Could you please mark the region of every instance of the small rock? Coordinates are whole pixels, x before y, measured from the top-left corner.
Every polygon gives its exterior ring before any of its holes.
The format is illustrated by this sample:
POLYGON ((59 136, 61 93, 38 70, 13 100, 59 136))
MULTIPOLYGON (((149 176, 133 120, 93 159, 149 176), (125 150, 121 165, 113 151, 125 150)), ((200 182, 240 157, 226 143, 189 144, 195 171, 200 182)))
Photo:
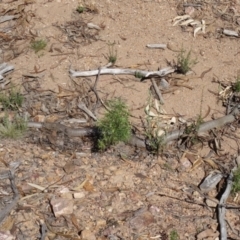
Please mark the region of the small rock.
POLYGON ((64 167, 63 166, 64 171, 68 174, 73 173, 76 168, 75 164, 73 162, 70 162, 66 163, 64 167))
POLYGON ((184 157, 180 159, 180 162, 182 166, 186 169, 190 168, 192 165, 190 161, 185 157, 184 157))
POLYGON ((139 232, 140 232, 146 228, 151 224, 155 222, 155 220, 151 212, 149 211, 143 210, 143 211, 140 209, 135 213, 133 218, 130 219, 130 225, 139 232))
POLYGON ((216 207, 218 203, 217 202, 218 201, 217 198, 215 203, 215 201, 208 199, 206 199, 206 202, 207 206, 212 207, 216 207))
POLYGON ((96 238, 94 234, 89 230, 86 229, 82 231, 81 234, 81 239, 84 240, 96 240, 96 238))
POLYGON ((85 197, 85 193, 83 192, 76 192, 78 193, 74 193, 73 196, 76 200, 77 199, 84 198, 85 197))
POLYGON ((56 217, 58 217, 62 215, 66 215, 74 213, 73 212, 73 201, 69 199, 61 198, 54 198, 56 199, 52 199, 51 202, 52 208, 54 213, 56 217))

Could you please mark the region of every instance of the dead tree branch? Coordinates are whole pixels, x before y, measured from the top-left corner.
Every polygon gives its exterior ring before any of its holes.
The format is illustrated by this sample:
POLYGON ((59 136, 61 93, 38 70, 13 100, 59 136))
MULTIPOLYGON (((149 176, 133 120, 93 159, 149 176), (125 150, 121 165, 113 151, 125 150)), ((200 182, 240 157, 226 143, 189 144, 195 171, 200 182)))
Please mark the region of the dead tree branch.
MULTIPOLYGON (((157 71, 147 71, 132 69, 116 69, 102 68, 101 71, 101 75, 132 75, 141 78, 147 78, 156 76, 161 77, 171 73, 175 71, 176 70, 170 67, 168 67, 157 71)), ((71 69, 69 71, 71 77, 85 77, 94 76, 98 75, 99 71, 97 68, 97 70, 83 71, 75 71, 71 69)))

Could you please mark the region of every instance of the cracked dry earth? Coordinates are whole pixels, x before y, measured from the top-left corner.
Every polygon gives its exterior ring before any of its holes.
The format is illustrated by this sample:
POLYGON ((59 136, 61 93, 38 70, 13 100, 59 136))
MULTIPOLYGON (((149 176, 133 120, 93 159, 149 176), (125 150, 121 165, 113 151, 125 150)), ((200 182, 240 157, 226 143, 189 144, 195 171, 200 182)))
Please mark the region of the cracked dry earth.
MULTIPOLYGON (((238 75, 240 58, 239 38, 222 35, 222 29, 228 29, 239 32, 240 1, 191 1, 189 6, 186 1, 153 1, 131 0, 113 1, 109 0, 91 1, 58 0, 54 1, 15 1, 1 0, 0 5, 1 16, 14 14, 17 18, 0 24, 1 56, 0 63, 7 62, 15 67, 14 71, 7 75, 5 79, 22 88, 26 102, 21 112, 27 112, 31 121, 57 122, 71 118, 86 119, 85 126, 92 126, 95 122, 78 109, 73 108, 79 96, 91 110, 96 102, 95 95, 89 89, 89 85, 94 85, 95 77, 70 79, 68 69, 83 70, 97 69, 108 63, 109 43, 115 42, 114 49, 117 53, 117 61, 114 67, 147 70, 152 71, 166 67, 167 63, 177 59, 180 49, 192 50, 192 54, 199 62, 193 69, 194 73, 188 77, 181 76, 181 84, 174 84, 177 79, 166 77, 170 85, 169 92, 163 95, 165 102, 164 109, 169 116, 182 116, 185 120, 195 119, 200 112, 210 112, 204 121, 225 115, 225 109, 214 94, 219 92, 218 81, 234 82, 238 75), (173 18, 188 13, 193 19, 206 21, 206 33, 199 31, 194 38, 192 26, 173 26, 173 18), (31 42, 36 39, 44 39, 48 46, 43 50, 36 53, 31 48, 31 42), (166 49, 147 49, 146 44, 157 43, 168 44, 166 49), (86 12, 76 13, 77 6, 86 6, 86 12), (88 29, 87 23, 94 23, 100 29, 88 29), (61 112, 59 107, 62 103, 65 109, 61 112)), ((221 150, 206 157, 210 149, 207 143, 190 149, 182 149, 173 144, 167 147, 161 156, 154 156, 142 148, 136 148, 121 143, 102 153, 92 152, 90 140, 86 138, 75 140, 75 148, 61 149, 52 146, 57 143, 51 137, 45 138, 45 132, 40 130, 29 130, 27 136, 15 141, 2 139, 0 144, 0 214, 13 199, 10 182, 2 177, 15 163, 15 182, 20 196, 16 205, 0 224, 0 239, 81 239, 85 240, 156 239, 166 240, 187 239, 219 239, 219 232, 216 208, 222 184, 206 193, 201 191, 198 186, 210 171, 220 170, 228 174, 238 153, 237 139, 239 132, 237 123, 231 128, 225 128, 220 134, 221 150), (231 136, 233 128, 235 141, 231 136)), ((141 81, 133 76, 101 75, 97 87, 100 97, 104 100, 120 97, 126 101, 131 113, 131 123, 140 130, 149 96, 150 80, 141 81)), ((229 224, 227 228, 229 239, 240 239, 240 216, 238 208, 227 209, 226 218, 229 224)), ((230 197, 227 203, 239 208, 239 199, 230 197)), ((98 106, 96 114, 99 119, 104 112, 104 108, 98 106)), ((82 127, 80 123, 73 127, 82 127)))

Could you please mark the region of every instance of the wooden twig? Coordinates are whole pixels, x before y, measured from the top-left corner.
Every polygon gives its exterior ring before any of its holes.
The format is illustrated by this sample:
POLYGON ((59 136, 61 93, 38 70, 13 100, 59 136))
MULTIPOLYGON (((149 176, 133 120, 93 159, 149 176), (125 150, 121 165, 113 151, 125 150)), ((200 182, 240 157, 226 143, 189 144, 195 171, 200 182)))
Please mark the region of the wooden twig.
POLYGON ((97 117, 89 110, 83 102, 79 102, 81 103, 78 103, 77 107, 78 105, 78 109, 79 108, 85 112, 86 113, 92 118, 96 121, 97 121, 97 117))
MULTIPOLYGON (((226 124, 234 122, 236 119, 236 117, 235 116, 239 114, 239 112, 238 108, 235 108, 233 112, 230 114, 220 118, 213 120, 211 120, 200 125, 198 130, 198 134, 209 131, 210 130, 214 128, 219 128, 225 125, 226 124)), ((164 143, 167 143, 174 140, 178 139, 184 133, 184 129, 180 130, 176 130, 172 132, 167 134, 164 139, 164 143)))
POLYGON ((96 78, 96 80, 93 87, 91 87, 92 91, 95 93, 97 100, 97 102, 93 111, 94 113, 95 111, 97 106, 99 101, 100 101, 102 105, 103 105, 105 109, 109 111, 109 109, 102 100, 99 96, 96 87, 97 89, 97 83, 98 83, 101 71, 101 68, 99 68, 99 70, 98 74, 96 78))
POLYGON ((9 178, 11 185, 12 190, 14 195, 13 201, 4 208, 0 213, 0 223, 4 220, 7 215, 9 215, 12 210, 13 209, 14 209, 17 204, 17 203, 19 199, 19 193, 15 184, 15 178, 13 173, 11 172, 13 171, 9 171, 9 178))
POLYGON ((160 91, 158 87, 154 78, 151 78, 151 81, 155 91, 160 101, 160 103, 164 104, 164 100, 160 91))
POLYGON ((166 49, 167 45, 165 44, 147 44, 146 47, 154 49, 166 49))
POLYGON ((240 37, 239 36, 239 35, 236 31, 225 29, 223 30, 223 34, 224 34, 228 36, 240 37))
POLYGON ((227 186, 225 190, 225 191, 221 197, 221 198, 218 205, 218 219, 220 227, 220 240, 227 240, 227 230, 226 226, 225 215, 226 211, 225 204, 229 195, 230 194, 233 182, 233 171, 231 171, 227 179, 227 186))
POLYGON ((0 64, 0 80, 4 79, 3 78, 3 74, 10 71, 14 69, 14 66, 10 65, 7 64, 7 63, 4 63, 0 64))
POLYGON ((0 23, 2 23, 6 21, 9 21, 13 19, 18 18, 22 15, 19 14, 15 14, 17 15, 9 15, 1 16, 0 19, 0 23))
POLYGON ((45 240, 47 233, 47 228, 45 223, 41 223, 41 240, 45 240))
MULTIPOLYGON (((171 73, 175 71, 176 70, 170 67, 168 67, 157 71, 148 71, 129 69, 113 69, 105 68, 101 69, 101 74, 104 75, 128 75, 139 76, 142 78, 147 78, 156 76, 160 76, 161 77, 171 73)), ((81 71, 75 71, 70 69, 69 71, 72 78, 73 77, 85 77, 94 76, 98 75, 99 70, 81 71)))

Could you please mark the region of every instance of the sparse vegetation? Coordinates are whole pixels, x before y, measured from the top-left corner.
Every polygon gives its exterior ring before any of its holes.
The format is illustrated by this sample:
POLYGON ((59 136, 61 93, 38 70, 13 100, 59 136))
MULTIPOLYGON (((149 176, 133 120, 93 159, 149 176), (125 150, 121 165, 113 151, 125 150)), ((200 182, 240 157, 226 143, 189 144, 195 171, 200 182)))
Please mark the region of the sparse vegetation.
POLYGON ((186 52, 184 49, 181 49, 181 51, 179 55, 178 54, 177 63, 177 71, 180 73, 185 74, 192 69, 192 67, 196 65, 197 63, 197 59, 191 59, 191 51, 186 52))
POLYGON ((238 167, 237 170, 236 169, 233 173, 233 181, 232 190, 231 190, 233 194, 239 192, 240 190, 240 167, 238 167))
POLYGON ((141 72, 137 71, 135 73, 135 77, 138 78, 142 79, 144 76, 141 72))
POLYGON ((159 115, 158 117, 157 113, 155 117, 151 116, 154 114, 151 114, 152 102, 151 95, 150 93, 148 101, 148 105, 145 110, 145 111, 147 115, 146 119, 145 132, 147 140, 147 142, 146 140, 148 150, 152 153, 157 155, 162 151, 164 147, 164 143, 163 142, 165 134, 161 134, 163 130, 160 126, 159 128, 160 118, 160 109, 157 110, 157 111, 159 115))
POLYGON ((93 13, 97 14, 99 12, 94 3, 88 3, 84 2, 83 5, 79 5, 76 9, 76 10, 79 14, 87 12, 93 13))
POLYGON ((7 115, 1 120, 0 127, 0 136, 3 138, 11 138, 15 139, 21 137, 24 133, 26 131, 27 127, 26 121, 24 121, 24 119, 15 116, 11 121, 7 115))
POLYGON ((39 51, 44 49, 47 45, 46 41, 42 39, 38 40, 36 40, 32 42, 31 47, 35 52, 36 53, 40 52, 39 51))
POLYGON ((78 6, 76 10, 78 13, 82 13, 86 11, 86 7, 82 6, 78 6))
POLYGON ((203 120, 201 115, 200 113, 195 121, 188 126, 186 126, 183 136, 184 141, 182 142, 184 143, 189 147, 193 146, 194 145, 199 142, 200 139, 198 135, 198 131, 200 126, 203 122, 203 120))
POLYGON ((240 92, 240 78, 239 76, 233 86, 234 93, 235 92, 240 92))
POLYGON ((176 230, 172 230, 170 233, 170 240, 178 240, 179 238, 179 236, 176 230))
MULTIPOLYGON (((163 149, 164 146, 163 141, 164 139, 164 135, 158 136, 157 134, 157 130, 154 131, 151 127, 146 131, 147 142, 148 150, 154 154, 158 155, 163 149)), ((148 126, 150 126, 149 123, 148 126)))
POLYGON ((129 119, 129 113, 126 104, 120 99, 116 99, 108 102, 107 104, 110 109, 105 115, 98 123, 97 126, 99 130, 100 134, 98 141, 98 146, 99 150, 104 150, 113 145, 121 141, 125 142, 128 141, 131 135, 131 127, 129 119))
POLYGON ((12 87, 8 93, 0 93, 0 101, 4 110, 18 110, 22 105, 24 99, 20 92, 17 90, 13 88, 12 87))
POLYGON ((200 110, 199 115, 198 115, 196 120, 188 126, 186 126, 184 133, 183 139, 184 137, 185 139, 184 143, 189 147, 190 147, 196 144, 200 141, 200 137, 198 135, 198 131, 200 127, 200 125, 205 121, 203 120, 206 116, 203 118, 202 114, 203 96, 204 89, 202 89, 201 99, 200 110))
POLYGON ((117 58, 117 51, 114 46, 115 46, 116 43, 114 42, 112 43, 108 43, 108 52, 107 59, 110 64, 111 62, 113 66, 116 62, 117 58))

